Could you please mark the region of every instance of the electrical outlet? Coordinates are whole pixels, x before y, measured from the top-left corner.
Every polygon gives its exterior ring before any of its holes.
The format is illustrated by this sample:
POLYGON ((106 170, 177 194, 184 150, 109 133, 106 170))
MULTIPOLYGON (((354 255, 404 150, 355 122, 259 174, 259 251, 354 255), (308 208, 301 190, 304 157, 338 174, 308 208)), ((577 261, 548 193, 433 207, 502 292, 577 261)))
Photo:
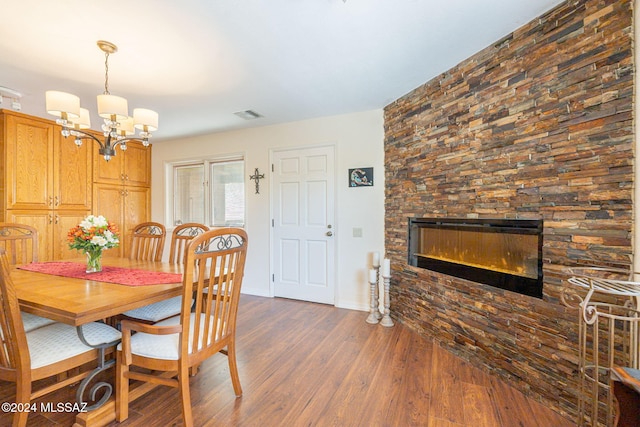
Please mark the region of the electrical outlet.
POLYGON ((357 237, 359 238, 363 236, 363 232, 361 227, 360 229, 359 227, 357 228, 353 228, 353 237, 357 237))

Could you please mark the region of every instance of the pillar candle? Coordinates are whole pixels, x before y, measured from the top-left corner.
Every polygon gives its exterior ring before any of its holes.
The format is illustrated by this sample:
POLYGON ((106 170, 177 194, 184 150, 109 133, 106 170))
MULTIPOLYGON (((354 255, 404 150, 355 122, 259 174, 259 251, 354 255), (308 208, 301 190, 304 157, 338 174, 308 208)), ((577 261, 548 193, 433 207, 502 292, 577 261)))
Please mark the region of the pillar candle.
POLYGON ((374 269, 370 269, 369 272, 369 283, 377 283, 377 271, 374 269))
POLYGON ((386 258, 383 260, 382 269, 382 273, 383 277, 390 277, 390 259, 386 258))
POLYGON ((379 252, 374 252, 373 255, 373 259, 372 263, 373 267, 379 267, 380 265, 380 257, 379 252))

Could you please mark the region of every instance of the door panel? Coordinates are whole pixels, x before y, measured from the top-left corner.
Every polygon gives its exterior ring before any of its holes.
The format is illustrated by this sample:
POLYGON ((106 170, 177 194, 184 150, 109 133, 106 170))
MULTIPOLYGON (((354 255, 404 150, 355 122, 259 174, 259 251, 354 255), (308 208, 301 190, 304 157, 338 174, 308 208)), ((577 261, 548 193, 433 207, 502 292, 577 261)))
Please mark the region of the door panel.
POLYGON ((55 183, 54 187, 57 188, 58 193, 55 197, 54 204, 54 209, 81 209, 90 210, 92 205, 91 183, 92 179, 92 157, 94 142, 87 140, 79 147, 74 143, 73 138, 59 138, 55 155, 56 163, 55 183))
POLYGON ((98 215, 102 215, 109 221, 115 224, 119 228, 120 243, 119 247, 110 249, 104 252, 104 256, 123 256, 124 252, 124 240, 123 231, 125 228, 123 215, 124 195, 124 191, 121 186, 117 186, 106 184, 94 184, 93 189, 93 211, 98 215))
POLYGON ((89 211, 84 212, 70 211, 54 211, 54 223, 52 244, 53 248, 53 260, 59 260, 72 258, 76 258, 82 255, 81 251, 69 248, 67 237, 69 230, 79 224, 89 213, 89 211))
POLYGON ((299 258, 300 252, 300 241, 293 239, 282 239, 280 243, 280 250, 282 255, 281 259, 287 261, 280 264, 281 280, 284 283, 292 284, 294 285, 299 284, 300 280, 299 266, 300 262, 299 258))
POLYGON ((25 118, 9 116, 7 128, 8 132, 6 151, 7 158, 6 162, 8 183, 7 188, 7 209, 53 209, 54 196, 53 185, 53 162, 54 128, 52 124, 25 118))
POLYGON ((273 229, 273 275, 275 296, 291 298, 330 304, 334 303, 335 285, 334 200, 335 194, 334 147, 317 147, 273 152, 273 197, 272 204, 274 208, 273 229))

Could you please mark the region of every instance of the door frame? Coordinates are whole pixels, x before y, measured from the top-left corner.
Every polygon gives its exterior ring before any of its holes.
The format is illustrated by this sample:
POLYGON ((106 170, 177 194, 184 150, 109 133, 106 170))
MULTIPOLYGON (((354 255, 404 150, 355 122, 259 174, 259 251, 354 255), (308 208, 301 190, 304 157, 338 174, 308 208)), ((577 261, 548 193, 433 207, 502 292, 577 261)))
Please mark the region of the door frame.
MULTIPOLYGON (((282 147, 269 149, 269 171, 273 174, 274 157, 275 153, 290 151, 309 150, 320 148, 329 147, 333 149, 334 178, 333 193, 333 221, 332 226, 336 239, 334 239, 334 255, 333 264, 335 267, 333 272, 328 272, 332 277, 334 286, 333 293, 333 306, 336 306, 338 299, 338 274, 339 266, 338 262, 339 247, 337 237, 339 236, 338 211, 338 164, 337 160, 338 156, 338 151, 335 143, 320 144, 282 147)), ((275 282, 274 277, 275 273, 274 262, 274 228, 273 224, 274 218, 274 179, 269 179, 269 278, 269 297, 275 298, 275 282)))

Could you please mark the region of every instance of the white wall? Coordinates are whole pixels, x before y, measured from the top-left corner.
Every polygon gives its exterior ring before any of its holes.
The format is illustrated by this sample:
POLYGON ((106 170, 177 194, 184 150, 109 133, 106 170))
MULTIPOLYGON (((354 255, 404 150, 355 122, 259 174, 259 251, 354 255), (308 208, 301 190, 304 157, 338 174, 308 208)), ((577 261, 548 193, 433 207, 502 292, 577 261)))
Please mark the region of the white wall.
POLYGON ((277 149, 331 144, 336 147, 336 222, 333 229, 337 242, 335 306, 367 311, 370 303, 367 281, 371 252, 378 251, 382 256, 384 252, 384 134, 382 110, 364 112, 302 121, 285 124, 214 134, 153 144, 152 161, 152 220, 167 224, 165 210, 170 202, 170 194, 165 194, 165 164, 175 161, 234 154, 245 154, 247 229, 250 243, 242 293, 264 296, 274 296, 270 279, 271 270, 270 215, 270 152, 277 149), (348 168, 374 166, 374 186, 367 188, 348 188, 348 168), (255 194, 255 182, 248 179, 257 166, 266 179, 260 181, 260 194, 255 194), (353 237, 353 228, 362 228, 362 237, 353 237))

